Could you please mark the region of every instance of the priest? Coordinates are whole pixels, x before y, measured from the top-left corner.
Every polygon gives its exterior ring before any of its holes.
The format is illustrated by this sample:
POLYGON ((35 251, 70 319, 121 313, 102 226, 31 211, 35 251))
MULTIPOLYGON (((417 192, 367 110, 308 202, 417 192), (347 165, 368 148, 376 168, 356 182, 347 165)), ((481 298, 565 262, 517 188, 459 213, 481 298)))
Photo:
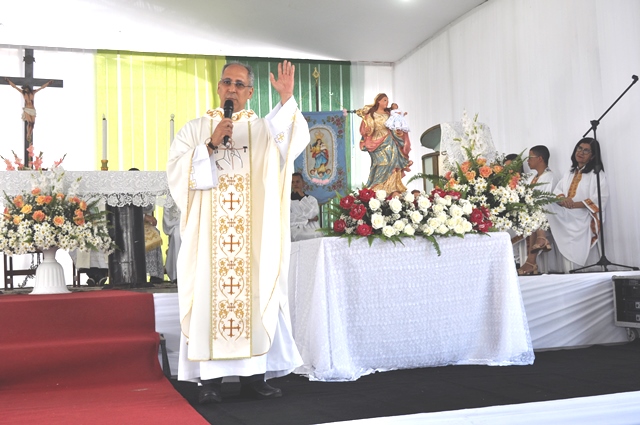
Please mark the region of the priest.
POLYGON ((177 261, 179 304, 182 331, 178 379, 202 383, 198 401, 203 404, 220 402, 222 377, 239 376, 243 393, 258 398, 281 397, 281 391, 267 384, 266 379, 286 375, 303 363, 293 340, 288 305, 287 284, 290 241, 289 228, 290 178, 294 160, 310 141, 308 126, 293 97, 295 68, 289 61, 278 64, 277 79, 271 72, 270 81, 281 100, 263 120, 244 107, 253 94, 254 73, 248 65, 232 62, 225 64, 216 90, 225 109, 219 108, 187 123, 176 136, 170 149, 167 171, 171 194, 180 210, 180 231, 182 242, 177 261))

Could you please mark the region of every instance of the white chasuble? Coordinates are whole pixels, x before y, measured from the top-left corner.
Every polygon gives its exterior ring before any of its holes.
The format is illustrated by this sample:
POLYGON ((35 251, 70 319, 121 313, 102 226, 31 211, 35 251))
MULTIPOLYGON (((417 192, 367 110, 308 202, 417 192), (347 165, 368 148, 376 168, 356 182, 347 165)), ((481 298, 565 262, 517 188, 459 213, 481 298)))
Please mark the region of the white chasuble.
MULTIPOLYGON (((290 176, 295 158, 309 142, 308 127, 294 100, 290 99, 284 106, 279 106, 264 119, 258 118, 253 111, 244 110, 234 114, 232 149, 220 148, 209 157, 205 144, 222 117, 222 109, 218 108, 208 115, 191 121, 177 134, 171 147, 167 169, 171 194, 181 211, 181 246, 177 261, 181 327, 183 335, 188 342, 186 358, 191 361, 246 359, 267 354, 281 329, 275 332, 279 322, 289 323, 287 285, 290 238, 289 223, 290 176)), ((294 345, 295 357, 299 357, 294 345)))

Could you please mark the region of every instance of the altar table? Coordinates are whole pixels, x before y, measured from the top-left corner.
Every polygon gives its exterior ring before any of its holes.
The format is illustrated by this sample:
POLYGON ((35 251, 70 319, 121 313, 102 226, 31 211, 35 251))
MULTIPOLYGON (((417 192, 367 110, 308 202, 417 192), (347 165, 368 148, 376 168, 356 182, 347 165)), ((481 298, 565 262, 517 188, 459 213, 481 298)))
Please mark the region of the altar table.
POLYGON ((453 237, 438 239, 442 253, 439 257, 430 242, 420 238, 403 240, 404 245, 376 240, 370 248, 365 239, 352 240, 350 247, 347 240, 340 238, 319 238, 292 243, 289 277, 289 300, 294 337, 305 364, 295 372, 308 375, 311 380, 332 381, 349 381, 377 371, 451 365, 528 365, 534 362, 533 350, 513 257, 512 245, 508 233, 492 233, 488 235, 466 235, 464 239, 453 237))
MULTIPOLYGON (((170 195, 165 171, 65 171, 64 178, 66 187, 79 178, 78 195, 87 200, 97 199, 112 207, 123 207, 131 205, 138 207, 143 207, 151 205, 171 207, 174 203, 170 195)), ((0 207, 5 200, 2 191, 10 196, 31 191, 32 186, 31 174, 37 174, 37 171, 0 171, 0 207)), ((103 254, 95 252, 81 254, 82 258, 75 262, 78 268, 107 266, 103 254)), ((22 273, 22 270, 9 270, 5 268, 2 273, 2 278, 5 282, 5 290, 7 286, 6 280, 8 276, 22 273)), ((130 257, 128 261, 136 261, 130 257)), ((71 276, 72 281, 77 277, 71 276)))

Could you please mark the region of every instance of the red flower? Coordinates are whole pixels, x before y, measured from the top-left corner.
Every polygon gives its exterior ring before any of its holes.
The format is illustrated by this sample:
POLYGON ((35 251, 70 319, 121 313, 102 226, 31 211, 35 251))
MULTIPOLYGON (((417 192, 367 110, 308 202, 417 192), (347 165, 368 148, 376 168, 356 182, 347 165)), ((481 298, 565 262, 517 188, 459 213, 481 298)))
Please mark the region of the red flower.
POLYGON ((372 227, 370 225, 366 224, 364 224, 357 226, 356 231, 356 233, 360 236, 367 236, 371 235, 372 231, 372 227))
POLYGON ((343 209, 348 210, 349 210, 353 207, 355 200, 354 196, 348 195, 350 196, 343 197, 340 201, 340 205, 343 209))
POLYGON ((470 220, 474 225, 478 225, 482 223, 484 219, 484 216, 481 210, 477 208, 474 208, 470 216, 470 220))
POLYGON ((363 218, 366 212, 366 208, 363 204, 357 204, 352 207, 352 208, 349 214, 355 220, 359 220, 363 218))
POLYGON ((484 221, 477 226, 479 232, 480 231, 482 233, 487 233, 492 226, 492 222, 489 220, 485 221, 484 221))
POLYGON ((444 198, 446 194, 446 192, 440 188, 436 188, 432 190, 431 194, 431 198, 432 198, 436 195, 437 195, 442 198, 444 198))
POLYGON ((333 228, 334 232, 339 233, 344 233, 344 232, 346 228, 346 223, 344 220, 340 219, 338 220, 336 220, 333 224, 333 228))
POLYGON ((370 189, 364 188, 359 191, 359 197, 358 195, 359 200, 363 202, 364 203, 369 202, 369 200, 375 197, 375 192, 370 189))

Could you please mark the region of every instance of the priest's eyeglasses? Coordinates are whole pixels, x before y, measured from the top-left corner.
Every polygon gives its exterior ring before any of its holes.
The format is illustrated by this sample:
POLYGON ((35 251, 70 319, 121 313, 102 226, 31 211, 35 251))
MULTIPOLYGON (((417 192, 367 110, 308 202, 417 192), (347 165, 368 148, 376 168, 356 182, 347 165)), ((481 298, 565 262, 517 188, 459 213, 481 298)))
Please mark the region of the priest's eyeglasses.
POLYGON ((576 149, 576 153, 581 152, 587 155, 591 153, 592 152, 591 150, 587 148, 583 148, 580 146, 579 145, 576 149))
POLYGON ((242 90, 249 87, 254 87, 250 85, 246 85, 244 82, 240 81, 235 81, 235 82, 230 79, 225 79, 220 80, 221 84, 227 87, 229 87, 233 84, 236 88, 238 90, 242 90))

